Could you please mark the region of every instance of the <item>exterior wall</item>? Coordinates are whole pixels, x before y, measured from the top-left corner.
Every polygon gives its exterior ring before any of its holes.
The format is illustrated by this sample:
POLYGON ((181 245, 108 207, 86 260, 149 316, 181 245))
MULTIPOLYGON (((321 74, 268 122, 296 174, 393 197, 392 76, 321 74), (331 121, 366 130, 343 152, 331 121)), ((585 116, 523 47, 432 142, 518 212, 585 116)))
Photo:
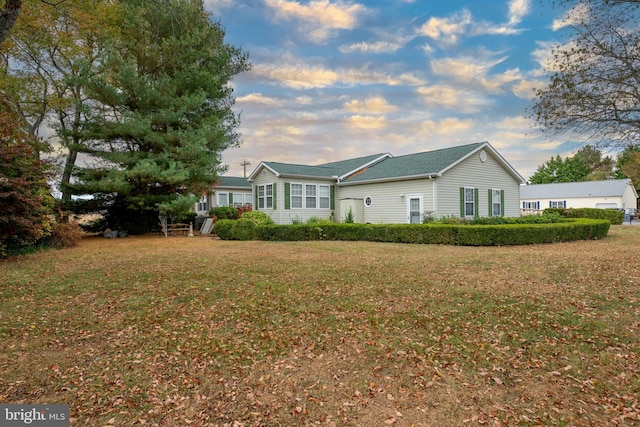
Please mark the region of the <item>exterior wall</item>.
POLYGON ((566 201, 566 208, 597 208, 602 206, 619 208, 630 207, 635 207, 635 203, 624 206, 625 203, 622 197, 573 198, 563 197, 565 198, 528 199, 522 199, 521 204, 522 207, 522 202, 540 202, 540 211, 550 207, 550 202, 552 201, 559 202, 566 201))
MULTIPOLYGON (((196 202, 193 209, 197 216, 201 216, 208 217, 210 209, 218 207, 218 193, 237 194, 243 194, 243 204, 250 203, 253 204, 253 196, 251 190, 245 189, 229 188, 219 187, 215 187, 211 194, 207 195, 207 209, 200 209, 200 202, 196 202)), ((234 206, 237 202, 234 198, 233 202, 234 206)), ((229 197, 226 198, 229 200, 229 197)))
MULTIPOLYGON (((336 209, 326 208, 292 208, 286 209, 287 203, 285 203, 285 183, 294 184, 311 184, 334 185, 333 181, 315 179, 289 178, 285 178, 277 177, 274 173, 267 169, 263 169, 253 180, 253 210, 257 210, 267 213, 276 224, 290 224, 295 221, 304 222, 313 217, 324 219, 331 219, 336 209), (266 208, 260 209, 257 204, 256 199, 258 192, 257 187, 265 184, 274 184, 275 191, 274 202, 274 207, 270 209, 266 208)), ((334 194, 335 206, 337 209, 337 199, 334 194)))
POLYGON ((504 217, 520 217, 520 182, 511 175, 492 155, 490 151, 485 150, 487 159, 482 163, 478 152, 472 155, 453 167, 436 180, 436 205, 434 210, 437 217, 450 216, 460 217, 460 187, 478 188, 478 216, 483 217, 489 216, 488 193, 489 189, 499 189, 504 191, 504 217))
MULTIPOLYGON (((363 222, 375 224, 388 223, 409 223, 407 204, 407 195, 421 195, 423 202, 422 212, 433 210, 433 181, 428 179, 411 180, 387 182, 381 183, 340 186, 336 192, 337 200, 352 199, 364 200, 367 196, 371 198, 371 205, 363 207, 363 222)), ((336 219, 342 223, 347 213, 339 210, 336 213, 336 219)), ((336 209, 345 204, 336 203, 336 209)))

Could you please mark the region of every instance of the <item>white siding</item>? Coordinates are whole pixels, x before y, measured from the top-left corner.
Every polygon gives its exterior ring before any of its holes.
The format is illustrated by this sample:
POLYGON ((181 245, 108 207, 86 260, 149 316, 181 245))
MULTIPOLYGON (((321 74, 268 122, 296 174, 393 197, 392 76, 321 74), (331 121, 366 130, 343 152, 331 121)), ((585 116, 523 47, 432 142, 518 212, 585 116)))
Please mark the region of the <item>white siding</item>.
POLYGON ((444 173, 436 182, 437 188, 436 215, 440 217, 447 216, 460 216, 460 187, 478 188, 478 208, 480 217, 489 217, 488 196, 488 189, 495 189, 504 190, 504 216, 511 217, 520 216, 520 199, 519 195, 520 183, 492 156, 490 152, 486 150, 486 162, 481 162, 478 152, 474 154, 444 173))
MULTIPOLYGON (((372 203, 370 207, 364 207, 364 222, 373 224, 390 223, 409 223, 406 198, 407 194, 423 195, 424 205, 424 211, 433 210, 432 200, 433 196, 433 181, 428 179, 416 179, 418 180, 395 181, 391 182, 345 186, 339 187, 336 193, 336 199, 356 199, 363 200, 367 196, 371 197, 372 203)), ((345 217, 346 213, 337 211, 336 218, 341 219, 345 217)), ((336 202, 336 209, 341 205, 336 202)))

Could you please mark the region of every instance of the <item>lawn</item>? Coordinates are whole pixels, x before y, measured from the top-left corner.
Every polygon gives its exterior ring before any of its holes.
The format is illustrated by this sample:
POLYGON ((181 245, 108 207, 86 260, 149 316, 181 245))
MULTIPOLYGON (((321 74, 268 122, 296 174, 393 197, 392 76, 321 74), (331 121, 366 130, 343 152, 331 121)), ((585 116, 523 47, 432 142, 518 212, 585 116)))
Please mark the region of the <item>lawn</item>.
POLYGON ((613 226, 605 240, 558 244, 506 247, 465 247, 324 241, 300 243, 238 242, 202 238, 145 236, 122 239, 85 238, 77 248, 43 252, 0 261, 0 403, 69 403, 73 426, 278 426, 311 425, 335 426, 568 425, 573 426, 640 425, 640 226, 613 226))

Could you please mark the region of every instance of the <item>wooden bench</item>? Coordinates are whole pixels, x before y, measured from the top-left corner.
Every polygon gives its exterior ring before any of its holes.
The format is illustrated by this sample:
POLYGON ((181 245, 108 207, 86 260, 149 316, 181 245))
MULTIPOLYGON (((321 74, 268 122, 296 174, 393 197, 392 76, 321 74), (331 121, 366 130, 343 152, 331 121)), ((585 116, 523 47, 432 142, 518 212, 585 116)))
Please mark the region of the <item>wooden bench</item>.
MULTIPOLYGON (((171 236, 181 235, 186 236, 189 234, 190 230, 190 225, 188 224, 178 223, 176 224, 167 224, 167 235, 173 235, 171 236)), ((161 233, 162 231, 162 227, 160 227, 161 233)))

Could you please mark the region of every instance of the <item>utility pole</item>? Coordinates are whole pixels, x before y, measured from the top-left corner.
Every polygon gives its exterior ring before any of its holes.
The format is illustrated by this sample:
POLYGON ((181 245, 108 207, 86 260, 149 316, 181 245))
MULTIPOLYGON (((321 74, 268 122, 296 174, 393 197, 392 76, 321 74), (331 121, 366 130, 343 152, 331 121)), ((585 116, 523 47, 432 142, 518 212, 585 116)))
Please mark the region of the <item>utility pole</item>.
POLYGON ((252 164, 245 159, 244 159, 242 163, 241 162, 241 166, 243 166, 244 170, 244 178, 246 178, 247 166, 249 166, 252 164))

